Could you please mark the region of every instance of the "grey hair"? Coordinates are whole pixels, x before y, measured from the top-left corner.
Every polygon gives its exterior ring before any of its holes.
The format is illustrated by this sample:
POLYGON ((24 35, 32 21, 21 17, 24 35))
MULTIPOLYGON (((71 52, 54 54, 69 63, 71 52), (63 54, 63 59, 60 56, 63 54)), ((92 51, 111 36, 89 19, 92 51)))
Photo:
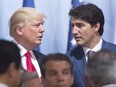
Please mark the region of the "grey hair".
POLYGON ((25 82, 32 79, 39 77, 38 76, 37 72, 29 72, 25 71, 22 76, 21 83, 20 81, 19 87, 25 87, 24 85, 24 81, 25 82))
POLYGON ((34 73, 30 72, 25 72, 23 75, 22 80, 25 81, 35 78, 39 77, 38 76, 37 72, 32 72, 34 73))
POLYGON ((104 49, 100 51, 96 53, 96 54, 89 58, 88 62, 87 63, 86 69, 86 73, 91 83, 91 85, 94 85, 92 86, 96 87, 109 84, 116 84, 116 73, 115 75, 116 71, 116 53, 115 53, 110 50, 108 50, 104 49))

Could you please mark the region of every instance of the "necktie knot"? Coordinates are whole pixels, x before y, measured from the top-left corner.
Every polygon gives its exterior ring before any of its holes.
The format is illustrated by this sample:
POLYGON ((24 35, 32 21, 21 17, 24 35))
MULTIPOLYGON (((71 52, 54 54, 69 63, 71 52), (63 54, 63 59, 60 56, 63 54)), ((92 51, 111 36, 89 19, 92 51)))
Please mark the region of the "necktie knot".
POLYGON ((31 55, 29 51, 28 50, 25 54, 26 57, 30 57, 31 55))
POLYGON ((89 57, 93 55, 94 54, 96 53, 92 50, 89 50, 87 53, 87 57, 89 57))

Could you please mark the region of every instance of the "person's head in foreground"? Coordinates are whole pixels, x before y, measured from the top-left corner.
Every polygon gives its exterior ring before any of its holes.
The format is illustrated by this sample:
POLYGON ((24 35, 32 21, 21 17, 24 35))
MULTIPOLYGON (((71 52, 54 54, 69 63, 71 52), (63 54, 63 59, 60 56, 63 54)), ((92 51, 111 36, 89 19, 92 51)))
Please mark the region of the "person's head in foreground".
POLYGON ((42 61, 40 65, 42 75, 42 79, 43 85, 45 87, 71 87, 71 86, 73 83, 73 77, 74 79, 72 71, 73 68, 72 63, 69 59, 68 56, 67 56, 64 54, 58 53, 54 53, 56 54, 48 54, 42 61))
POLYGON ((92 86, 93 87, 116 87, 116 53, 115 53, 110 50, 104 49, 96 53, 88 59, 87 65, 86 68, 86 73, 90 83, 92 86))

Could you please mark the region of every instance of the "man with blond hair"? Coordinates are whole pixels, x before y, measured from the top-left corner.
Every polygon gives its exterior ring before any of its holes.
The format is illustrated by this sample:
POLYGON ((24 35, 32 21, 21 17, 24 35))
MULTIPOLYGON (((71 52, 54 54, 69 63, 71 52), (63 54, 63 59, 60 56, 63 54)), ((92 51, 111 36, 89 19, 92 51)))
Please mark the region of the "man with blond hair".
POLYGON ((43 26, 45 17, 46 16, 39 11, 34 8, 28 7, 23 7, 15 11, 13 15, 11 16, 10 21, 10 34, 13 38, 13 42, 17 44, 17 45, 21 50, 21 58, 22 56, 21 60, 23 68, 27 70, 29 72, 35 72, 35 71, 37 72, 39 77, 41 76, 40 67, 39 69, 39 64, 41 60, 44 56, 45 55, 41 53, 34 50, 35 48, 36 47, 41 44, 41 42, 43 35, 44 31, 45 31, 43 26))

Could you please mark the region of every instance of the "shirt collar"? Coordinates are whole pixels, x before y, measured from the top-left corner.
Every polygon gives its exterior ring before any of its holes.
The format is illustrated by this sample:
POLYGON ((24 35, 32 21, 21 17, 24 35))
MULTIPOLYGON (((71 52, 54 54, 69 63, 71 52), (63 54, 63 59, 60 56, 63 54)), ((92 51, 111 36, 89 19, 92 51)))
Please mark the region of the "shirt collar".
POLYGON ((25 56, 23 55, 28 51, 26 49, 15 40, 12 41, 19 47, 21 56, 25 56))
POLYGON ((86 55, 89 50, 93 50, 95 52, 99 51, 101 49, 103 41, 101 37, 100 40, 96 46, 94 47, 92 48, 94 49, 86 48, 88 47, 83 47, 83 48, 85 55, 86 55))
MULTIPOLYGON (((19 47, 20 51, 20 54, 22 58, 24 55, 27 51, 26 49, 15 40, 12 41, 19 47)), ((36 59, 32 51, 33 50, 29 51, 33 59, 36 59)))

